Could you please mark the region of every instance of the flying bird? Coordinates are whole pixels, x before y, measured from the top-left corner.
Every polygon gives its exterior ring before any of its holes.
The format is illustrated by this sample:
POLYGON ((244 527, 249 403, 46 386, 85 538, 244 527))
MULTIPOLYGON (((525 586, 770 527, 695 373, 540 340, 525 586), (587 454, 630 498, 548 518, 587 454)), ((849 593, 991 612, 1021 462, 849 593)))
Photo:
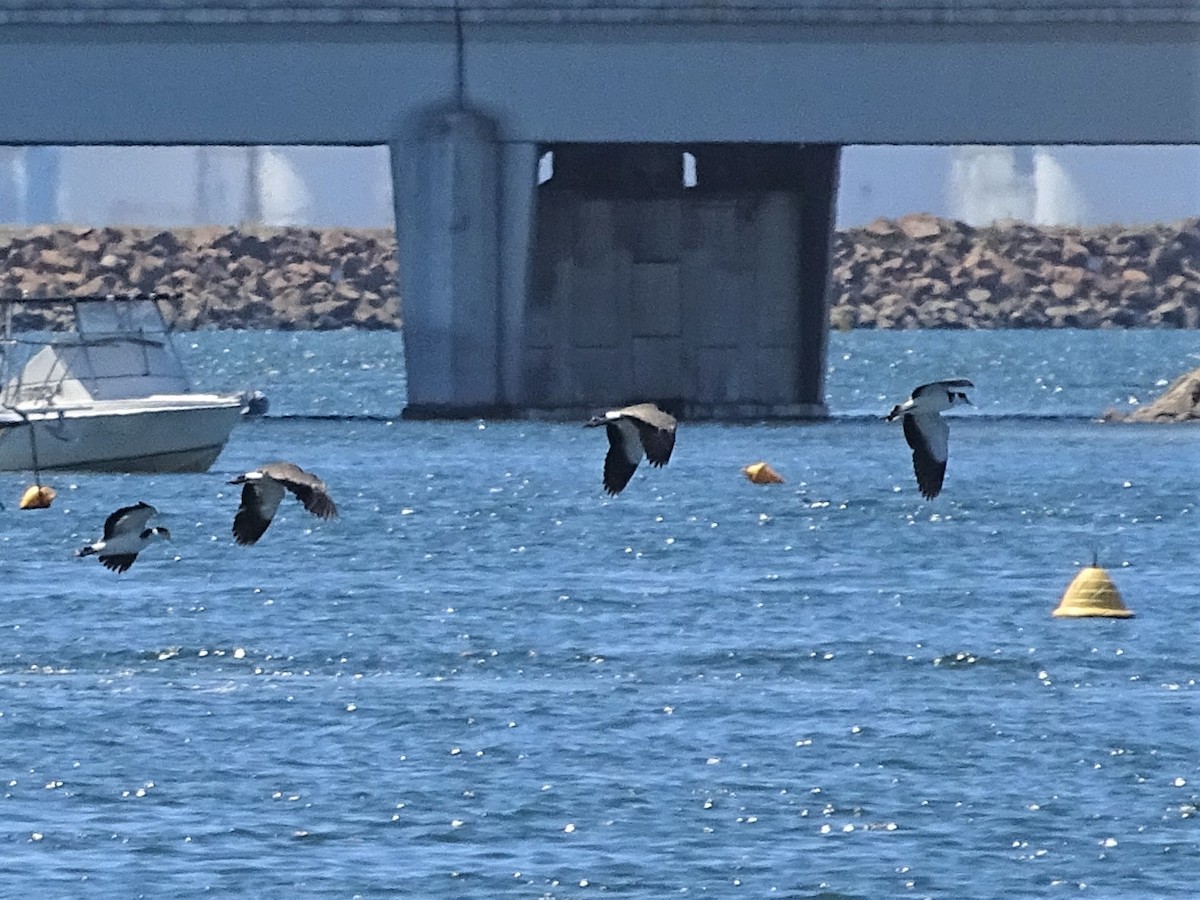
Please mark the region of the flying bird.
POLYGON ((889 422, 901 416, 906 440, 913 452, 913 467, 921 494, 929 500, 940 494, 947 464, 949 427, 940 415, 942 411, 962 403, 971 404, 963 389, 975 387, 969 379, 958 378, 924 384, 913 390, 911 396, 902 403, 895 406, 885 418, 889 422))
POLYGON ((170 539, 168 528, 158 526, 147 528, 147 521, 157 513, 157 509, 146 503, 140 502, 135 505, 121 508, 109 515, 105 522, 102 539, 77 550, 76 556, 97 555, 100 563, 109 569, 120 573, 129 569, 139 554, 155 536, 170 539))
POLYGON ((251 545, 257 542, 268 528, 286 491, 290 491, 300 500, 307 511, 320 518, 327 519, 337 516, 338 511, 322 480, 290 462, 273 462, 234 478, 228 484, 243 484, 240 505, 233 521, 232 532, 238 545, 251 545))
POLYGON ((668 462, 675 444, 676 419, 652 403, 642 403, 618 409, 610 410, 589 420, 584 427, 606 426, 609 448, 605 458, 603 480, 605 490, 614 497, 626 486, 643 457, 647 458, 652 466, 663 466, 668 462))

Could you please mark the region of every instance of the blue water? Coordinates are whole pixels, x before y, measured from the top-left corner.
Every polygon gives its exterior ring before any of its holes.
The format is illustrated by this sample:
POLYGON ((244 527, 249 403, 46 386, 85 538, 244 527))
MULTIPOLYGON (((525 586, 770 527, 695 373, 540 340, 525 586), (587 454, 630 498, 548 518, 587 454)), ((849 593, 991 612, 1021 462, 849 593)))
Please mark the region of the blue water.
POLYGON ((16 512, 23 479, 0 475, 0 560, 0 895, 16 897, 761 897, 1195 897, 1200 854, 1200 730, 1197 708, 1200 429, 1099 424, 1090 420, 1107 406, 1148 400, 1200 354, 1200 337, 1188 332, 854 333, 832 335, 829 423, 738 427, 684 423, 669 467, 640 471, 619 499, 606 499, 599 484, 605 436, 571 423, 403 423, 399 340, 383 334, 199 334, 182 340, 196 381, 208 387, 265 389, 279 417, 240 425, 210 474, 166 476, 55 475, 59 497, 50 511, 16 512), (973 377, 978 408, 954 419, 945 492, 931 504, 918 497, 901 431, 876 419, 920 380, 949 373, 973 377), (237 548, 228 535, 237 492, 226 477, 278 456, 293 459, 325 477, 343 515, 320 523, 289 499, 259 545, 237 548), (117 505, 142 499, 157 506, 174 540, 153 546, 121 577, 73 555, 117 505), (1064 621, 1049 616, 1068 581, 1095 551, 1110 570, 1136 619, 1064 621), (768 459, 788 483, 754 487, 737 470, 768 459), (356 415, 341 421, 286 417, 356 415))

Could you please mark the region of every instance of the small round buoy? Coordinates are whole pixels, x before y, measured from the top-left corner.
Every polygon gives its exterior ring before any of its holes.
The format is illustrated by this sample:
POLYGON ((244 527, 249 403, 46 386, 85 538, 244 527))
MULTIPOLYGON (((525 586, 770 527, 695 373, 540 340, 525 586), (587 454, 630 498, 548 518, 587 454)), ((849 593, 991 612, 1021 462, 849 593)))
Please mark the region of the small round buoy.
POLYGON ((56 490, 48 485, 35 485, 28 487, 22 495, 19 502, 19 508, 23 510, 30 509, 42 509, 49 508, 56 496, 56 490))
POLYGON ((758 484, 783 483, 783 478, 765 462, 757 462, 746 466, 740 471, 753 483, 758 484))
POLYGON ((1056 617, 1100 617, 1129 618, 1134 616, 1133 612, 1126 608, 1114 583, 1106 571, 1097 565, 1093 564, 1082 569, 1068 586, 1059 604, 1052 615, 1056 617))

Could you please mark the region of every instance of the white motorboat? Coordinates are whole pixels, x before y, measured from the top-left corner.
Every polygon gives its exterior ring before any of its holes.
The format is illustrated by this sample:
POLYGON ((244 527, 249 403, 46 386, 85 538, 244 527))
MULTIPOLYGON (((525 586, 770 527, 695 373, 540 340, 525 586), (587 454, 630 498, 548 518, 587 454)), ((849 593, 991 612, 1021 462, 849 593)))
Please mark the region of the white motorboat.
POLYGON ((219 455, 244 410, 242 395, 194 392, 184 369, 158 302, 164 298, 152 296, 4 300, 3 363, 18 369, 0 386, 0 471, 60 469, 129 472, 199 472, 207 470, 219 455), (30 325, 49 331, 28 331, 30 325))

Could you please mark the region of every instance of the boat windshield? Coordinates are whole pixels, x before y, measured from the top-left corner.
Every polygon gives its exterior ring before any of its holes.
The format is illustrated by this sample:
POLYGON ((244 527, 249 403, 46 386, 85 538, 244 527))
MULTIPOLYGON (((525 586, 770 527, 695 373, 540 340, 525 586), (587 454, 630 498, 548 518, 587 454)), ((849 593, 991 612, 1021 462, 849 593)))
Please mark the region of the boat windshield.
MULTIPOLYGON (((190 392, 190 385, 169 336, 169 328, 154 297, 14 301, 11 305, 24 306, 16 322, 35 326, 33 331, 7 329, 4 349, 5 375, 0 392, 0 405, 62 405, 190 392)), ((15 320, 10 308, 5 321, 10 324, 15 320)))
POLYGON ((78 304, 76 311, 76 332, 85 339, 137 335, 162 338, 168 333, 167 325, 155 301, 150 299, 132 299, 78 304))

